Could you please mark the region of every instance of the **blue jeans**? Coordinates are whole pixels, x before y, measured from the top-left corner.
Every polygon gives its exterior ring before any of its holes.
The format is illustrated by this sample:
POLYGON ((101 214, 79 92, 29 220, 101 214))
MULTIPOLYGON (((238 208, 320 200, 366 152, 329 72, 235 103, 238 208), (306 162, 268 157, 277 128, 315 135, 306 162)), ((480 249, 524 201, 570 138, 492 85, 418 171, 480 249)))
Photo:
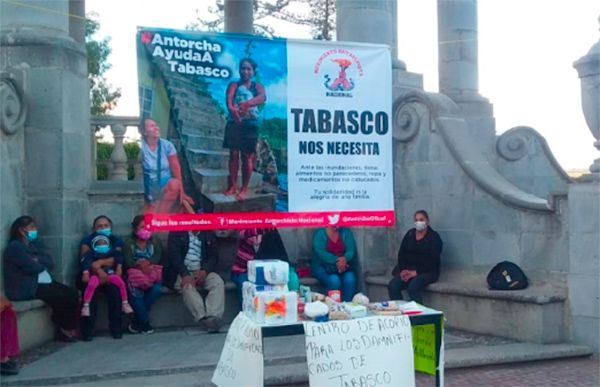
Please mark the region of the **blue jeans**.
POLYGON ((141 325, 149 322, 149 314, 153 304, 161 295, 161 284, 156 284, 149 289, 145 290, 137 288, 129 287, 130 293, 129 301, 135 313, 133 323, 141 325))
POLYGON ((247 273, 244 273, 236 274, 232 272, 231 274, 231 278, 234 283, 235 283, 236 287, 236 292, 238 299, 240 307, 240 311, 242 309, 243 297, 242 291, 243 283, 246 281, 248 281, 248 277, 247 273))
POLYGON ((312 274, 326 287, 327 291, 334 290, 341 290, 343 301, 351 301, 356 292, 356 275, 350 270, 349 270, 341 274, 336 273, 334 274, 328 274, 322 266, 313 267, 312 274))

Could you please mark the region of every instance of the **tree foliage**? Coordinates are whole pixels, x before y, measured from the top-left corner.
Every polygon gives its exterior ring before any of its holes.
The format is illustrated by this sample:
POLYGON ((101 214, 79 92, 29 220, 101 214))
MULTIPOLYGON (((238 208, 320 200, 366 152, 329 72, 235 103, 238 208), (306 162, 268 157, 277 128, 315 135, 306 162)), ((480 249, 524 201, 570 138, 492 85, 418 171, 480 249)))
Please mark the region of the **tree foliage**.
MULTIPOLYGON (((274 18, 296 24, 310 27, 313 39, 324 40, 332 40, 335 32, 335 17, 336 13, 335 0, 253 0, 254 12, 254 34, 271 37, 275 36, 275 30, 267 24, 269 18, 274 18)), ((208 20, 203 19, 196 10, 197 20, 189 25, 188 29, 198 29, 219 32, 223 31, 224 25, 224 0, 215 0, 215 5, 207 7, 212 18, 208 20)))
POLYGON ((96 39, 94 36, 100 27, 100 23, 95 19, 97 15, 92 13, 87 15, 85 26, 85 39, 87 55, 88 77, 90 84, 90 107, 92 115, 98 115, 105 114, 114 109, 121 95, 121 88, 115 88, 107 82, 105 75, 106 71, 111 68, 108 58, 111 52, 110 43, 110 38, 96 39))

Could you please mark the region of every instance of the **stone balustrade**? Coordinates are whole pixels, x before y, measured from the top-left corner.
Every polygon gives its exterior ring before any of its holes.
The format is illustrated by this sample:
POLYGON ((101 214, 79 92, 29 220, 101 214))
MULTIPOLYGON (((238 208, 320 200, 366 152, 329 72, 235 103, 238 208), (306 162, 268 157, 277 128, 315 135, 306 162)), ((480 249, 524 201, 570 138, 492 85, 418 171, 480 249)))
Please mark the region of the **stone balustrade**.
POLYGON ((96 167, 100 165, 106 165, 108 169, 108 175, 107 180, 114 181, 128 181, 128 169, 132 164, 134 171, 134 180, 142 180, 141 153, 136 160, 128 160, 125 150, 123 140, 128 127, 139 127, 139 118, 132 116, 93 116, 91 119, 91 135, 93 136, 92 147, 92 172, 93 180, 98 180, 96 167), (109 126, 114 139, 114 147, 109 160, 97 160, 97 141, 95 137, 96 128, 109 126))

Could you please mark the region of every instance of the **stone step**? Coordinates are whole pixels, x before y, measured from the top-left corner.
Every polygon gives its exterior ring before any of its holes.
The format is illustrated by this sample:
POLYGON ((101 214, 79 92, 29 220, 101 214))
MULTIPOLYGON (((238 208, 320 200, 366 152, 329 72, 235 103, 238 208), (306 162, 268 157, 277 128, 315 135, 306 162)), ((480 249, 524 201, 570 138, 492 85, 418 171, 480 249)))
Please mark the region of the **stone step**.
POLYGON ((272 194, 258 194, 253 192, 253 190, 249 190, 247 197, 244 201, 237 201, 234 195, 230 196, 226 196, 221 193, 210 193, 205 195, 209 202, 208 209, 209 212, 269 212, 275 210, 276 195, 272 194))
MULTIPOLYGON (((2 386, 42 386, 92 382, 94 386, 133 385, 172 385, 175 379, 180 386, 183 380, 191 380, 190 386, 203 381, 208 382, 217 363, 226 335, 222 333, 210 335, 192 328, 176 331, 160 331, 151 336, 139 335, 124 335, 123 340, 115 341, 108 337, 97 337, 93 343, 75 343, 26 365, 17 376, 3 377, 2 386), (204 350, 198 350, 198 342, 204 350), (98 367, 88 367, 93 363, 98 367), (184 375, 194 374, 193 378, 184 375)), ((455 349, 447 348, 445 352, 445 369, 461 369, 474 367, 555 359, 563 359, 589 356, 592 352, 588 347, 565 344, 543 345, 527 343, 513 343, 493 346, 479 345, 455 349)), ((281 337, 266 338, 264 343, 265 363, 265 385, 304 385, 309 381, 304 351, 304 341, 302 336, 281 337)))
MULTIPOLYGON (((444 272, 438 282, 428 286, 424 294, 424 301, 426 305, 445 312, 446 326, 467 331, 509 338, 517 340, 549 344, 564 342, 568 336, 565 323, 567 294, 565 287, 559 284, 531 283, 527 289, 512 291, 488 291, 484 274, 462 273, 444 272), (480 316, 487 316, 483 320, 480 316)), ((386 276, 367 276, 365 280, 368 294, 371 299, 388 299, 387 285, 392 276, 386 276)))
POLYGON ((177 109, 174 111, 176 119, 181 122, 183 127, 189 127, 198 130, 206 128, 214 130, 219 129, 224 130, 226 122, 223 117, 210 109, 203 108, 194 110, 190 109, 177 109))
POLYGON ((179 120, 181 123, 181 133, 184 135, 192 135, 210 137, 217 137, 221 138, 221 144, 224 136, 225 126, 225 122, 221 124, 215 125, 208 125, 205 123, 179 120))
POLYGON ((223 150, 223 136, 208 136, 193 134, 184 134, 184 140, 188 148, 203 149, 219 150, 223 150))
MULTIPOLYGON (((215 169, 195 168, 193 171, 193 179, 197 188, 203 194, 224 192, 228 187, 228 178, 229 172, 225 169, 215 169)), ((249 187, 251 189, 259 188, 262 184, 262 174, 254 172, 250 180, 249 187)), ((242 182, 241 172, 238 176, 237 182, 238 186, 241 186, 242 182)))
POLYGON ((229 152, 225 150, 209 150, 203 149, 187 148, 188 160, 192 168, 211 169, 227 169, 228 167, 229 152))
POLYGON ((527 362, 539 360, 545 360, 589 356, 593 354, 591 347, 566 343, 554 344, 540 344, 525 342, 513 343, 489 346, 484 345, 450 349, 446 350, 446 368, 464 368, 512 363, 527 362))

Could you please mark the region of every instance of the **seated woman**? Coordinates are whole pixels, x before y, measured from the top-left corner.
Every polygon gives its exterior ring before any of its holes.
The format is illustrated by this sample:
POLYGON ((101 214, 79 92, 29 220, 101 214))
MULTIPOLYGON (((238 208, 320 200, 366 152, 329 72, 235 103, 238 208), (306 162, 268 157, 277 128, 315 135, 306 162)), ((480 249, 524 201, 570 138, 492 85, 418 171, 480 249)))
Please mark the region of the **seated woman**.
POLYGON ((16 375, 19 371, 18 365, 15 360, 19 353, 19 345, 17 319, 16 313, 12 308, 10 301, 0 295, 0 373, 3 375, 16 375))
POLYGON ((178 212, 181 206, 192 206, 194 202, 184 191, 182 173, 180 164, 175 146, 170 141, 160 138, 160 129, 154 120, 145 117, 140 127, 142 131, 142 158, 144 181, 145 212, 167 213, 178 212))
POLYGON ((438 233, 429 226, 429 217, 426 211, 420 210, 414 214, 415 227, 410 229, 405 235, 401 243, 400 249, 398 253, 398 261, 392 273, 393 278, 388 285, 388 290, 390 299, 395 300, 403 300, 402 290, 408 289, 409 294, 411 299, 421 304, 423 303, 422 296, 422 292, 428 285, 437 281, 439 276, 440 263, 440 259, 443 243, 438 233))
POLYGON ((337 290, 341 290, 342 301, 351 301, 356 291, 356 276, 352 269, 352 265, 356 258, 356 247, 354 238, 350 229, 334 227, 325 227, 317 230, 313 237, 313 246, 314 254, 311 265, 313 275, 325 286, 328 291, 337 290))
MULTIPOLYGON (((100 284, 89 303, 89 316, 82 316, 81 323, 81 330, 83 341, 90 341, 93 339, 97 305, 97 297, 98 293, 104 293, 108 304, 108 309, 109 329, 114 339, 120 339, 122 336, 122 303, 123 299, 119 287, 107 281, 108 277, 101 267, 111 267, 121 260, 123 243, 122 239, 112 234, 112 220, 105 215, 100 215, 93 220, 92 227, 92 233, 86 237, 84 237, 80 243, 80 257, 82 262, 85 258, 87 253, 93 250, 92 243, 94 237, 100 234, 108 237, 112 250, 111 255, 95 261, 91 264, 90 273, 99 275, 100 284)), ((78 285, 83 292, 86 288, 86 284, 79 277, 78 285)))
POLYGON ((122 276, 122 258, 121 254, 116 252, 110 242, 109 238, 103 234, 96 234, 92 239, 92 249, 85 254, 81 264, 82 277, 81 280, 86 286, 83 296, 83 306, 81 312, 81 316, 88 317, 90 314, 89 304, 93 297, 97 288, 100 284, 101 278, 106 282, 118 287, 122 301, 122 312, 129 314, 134 312, 128 302, 128 296, 122 276), (94 262, 103 260, 109 257, 115 257, 115 262, 111 265, 103 265, 97 268, 94 273, 89 273, 94 262))
MULTIPOLYGON (((238 299, 242 306, 242 290, 243 282, 248 281, 247 268, 248 262, 255 259, 277 259, 289 262, 289 259, 279 232, 274 228, 270 229, 245 229, 240 231, 238 247, 237 253, 231 271, 231 279, 236 284, 238 299)), ((290 266, 288 280, 288 289, 291 291, 297 291, 299 287, 299 278, 292 266, 290 266)))
POLYGON ((76 341, 76 335, 79 295, 76 289, 54 281, 50 273, 54 266, 52 257, 40 250, 36 243, 38 236, 38 232, 35 220, 29 216, 21 216, 12 223, 10 231, 10 241, 4 252, 3 259, 4 288, 7 298, 13 301, 19 301, 41 299, 52 308, 53 313, 52 320, 58 327, 58 338, 64 341, 76 341))
POLYGON ((158 265, 162 256, 162 251, 160 243, 154 240, 151 232, 145 228, 144 215, 136 215, 132 222, 132 235, 125 240, 123 251, 125 267, 128 278, 130 301, 135 313, 134 319, 127 329, 132 333, 141 333, 149 334, 154 332, 150 322, 149 314, 154 303, 160 298, 161 294, 162 266, 158 265))

